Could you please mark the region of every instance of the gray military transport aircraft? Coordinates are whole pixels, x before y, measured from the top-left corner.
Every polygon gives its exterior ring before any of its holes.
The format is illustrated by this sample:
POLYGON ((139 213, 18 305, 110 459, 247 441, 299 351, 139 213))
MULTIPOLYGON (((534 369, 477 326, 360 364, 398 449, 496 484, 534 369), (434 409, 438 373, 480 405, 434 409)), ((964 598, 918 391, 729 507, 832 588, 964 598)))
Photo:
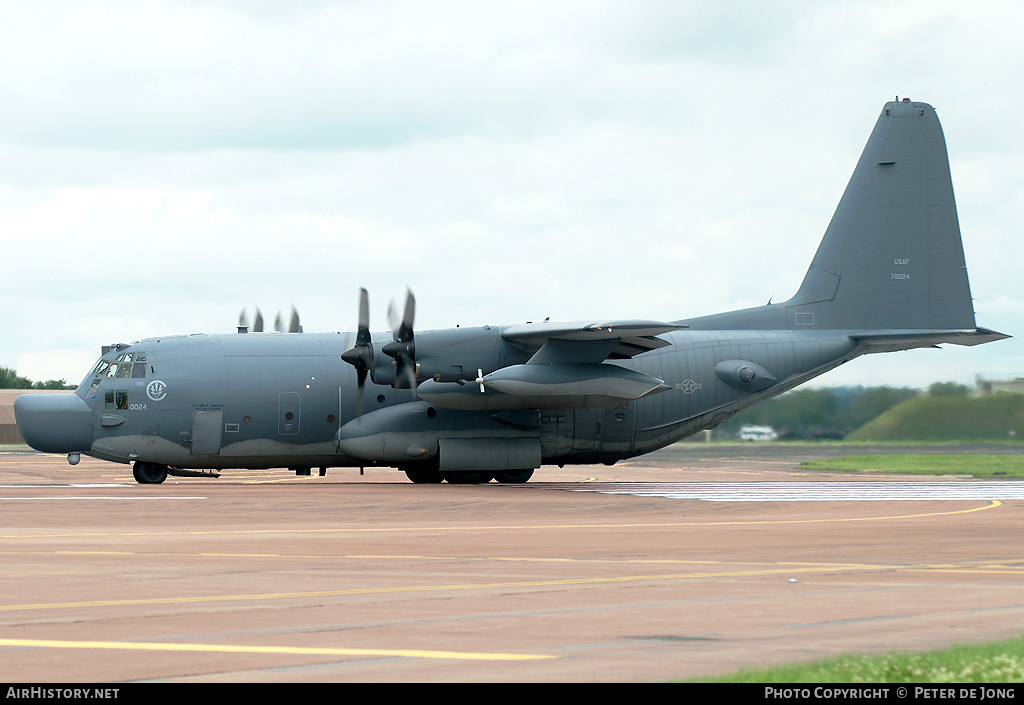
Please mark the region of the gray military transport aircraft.
POLYGON ((110 346, 72 395, 21 395, 14 404, 19 431, 33 449, 64 454, 75 465, 82 455, 133 465, 138 483, 160 483, 169 475, 216 475, 221 469, 287 467, 303 475, 333 467, 397 467, 416 483, 526 482, 542 464, 605 463, 648 453, 722 422, 744 408, 775 396, 861 355, 951 344, 975 345, 1009 337, 976 326, 943 134, 932 106, 900 99, 885 105, 798 292, 786 302, 678 321, 624 320, 534 323, 415 332, 412 294, 391 334, 370 334, 367 292, 360 293, 358 330, 353 339, 340 334, 250 332, 241 324, 237 334, 169 336, 110 346))

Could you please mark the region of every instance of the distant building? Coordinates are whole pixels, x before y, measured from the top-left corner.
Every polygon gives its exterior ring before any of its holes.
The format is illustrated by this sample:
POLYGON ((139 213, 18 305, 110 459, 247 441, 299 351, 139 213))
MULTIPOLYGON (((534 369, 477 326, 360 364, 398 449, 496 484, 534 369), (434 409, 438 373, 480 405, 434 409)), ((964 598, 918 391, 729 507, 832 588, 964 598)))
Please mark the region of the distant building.
POLYGON ((975 380, 979 396, 986 396, 1000 392, 1006 392, 1020 394, 1024 394, 1024 375, 1005 375, 1000 377, 987 379, 978 376, 975 380))

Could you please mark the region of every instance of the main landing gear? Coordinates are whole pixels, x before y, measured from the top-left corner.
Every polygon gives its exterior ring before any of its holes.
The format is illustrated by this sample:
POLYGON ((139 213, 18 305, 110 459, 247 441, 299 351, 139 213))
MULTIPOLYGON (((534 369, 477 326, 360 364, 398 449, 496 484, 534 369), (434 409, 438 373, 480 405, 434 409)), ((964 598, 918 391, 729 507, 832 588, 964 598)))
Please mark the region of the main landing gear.
POLYGON ((168 467, 164 465, 140 461, 136 461, 133 467, 133 475, 136 481, 140 484, 159 484, 164 482, 168 474, 168 467))
POLYGON ((497 471, 490 472, 484 471, 442 472, 433 468, 407 468, 403 470, 412 483, 422 484, 439 483, 446 480, 449 484, 480 484, 489 483, 492 479, 504 484, 518 484, 528 482, 533 475, 534 469, 497 471))

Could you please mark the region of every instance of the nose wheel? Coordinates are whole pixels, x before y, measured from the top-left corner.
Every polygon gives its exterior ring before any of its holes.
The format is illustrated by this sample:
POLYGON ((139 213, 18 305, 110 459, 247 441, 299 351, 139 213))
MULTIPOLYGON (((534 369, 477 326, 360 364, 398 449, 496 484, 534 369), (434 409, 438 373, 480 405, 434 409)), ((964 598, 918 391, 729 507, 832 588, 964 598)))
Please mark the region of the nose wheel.
POLYGON ((168 470, 167 466, 151 463, 141 461, 137 461, 133 467, 133 475, 136 481, 140 484, 159 484, 164 482, 168 474, 168 470))

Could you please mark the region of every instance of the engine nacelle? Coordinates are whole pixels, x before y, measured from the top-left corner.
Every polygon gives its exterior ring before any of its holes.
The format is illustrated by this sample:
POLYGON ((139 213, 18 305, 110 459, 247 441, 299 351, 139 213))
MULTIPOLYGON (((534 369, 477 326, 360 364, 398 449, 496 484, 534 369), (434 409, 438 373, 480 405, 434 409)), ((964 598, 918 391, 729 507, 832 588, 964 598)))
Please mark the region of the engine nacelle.
POLYGON ((477 383, 453 383, 423 382, 416 391, 422 399, 448 408, 471 410, 536 409, 574 409, 607 407, 626 402, 666 389, 662 380, 612 364, 521 364, 503 368, 482 377, 483 392, 477 383))

